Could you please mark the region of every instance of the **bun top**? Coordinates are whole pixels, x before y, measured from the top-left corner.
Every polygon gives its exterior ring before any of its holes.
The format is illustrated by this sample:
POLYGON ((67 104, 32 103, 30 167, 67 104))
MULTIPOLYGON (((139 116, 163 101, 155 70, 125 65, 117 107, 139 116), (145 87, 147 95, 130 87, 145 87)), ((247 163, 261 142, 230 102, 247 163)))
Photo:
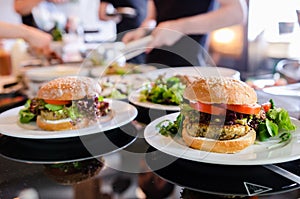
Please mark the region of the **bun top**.
POLYGON ((96 94, 100 94, 101 92, 101 87, 97 81, 93 79, 88 77, 78 76, 68 76, 66 77, 61 77, 50 81, 44 84, 39 90, 37 94, 37 97, 42 99, 55 100, 76 100, 81 99, 85 97, 93 96, 96 94))
POLYGON ((252 88, 244 82, 232 78, 220 77, 200 77, 188 85, 184 92, 183 96, 187 99, 193 101, 198 101, 204 103, 214 103, 235 104, 239 105, 246 104, 253 104, 257 103, 257 97, 256 93, 253 88, 252 88))

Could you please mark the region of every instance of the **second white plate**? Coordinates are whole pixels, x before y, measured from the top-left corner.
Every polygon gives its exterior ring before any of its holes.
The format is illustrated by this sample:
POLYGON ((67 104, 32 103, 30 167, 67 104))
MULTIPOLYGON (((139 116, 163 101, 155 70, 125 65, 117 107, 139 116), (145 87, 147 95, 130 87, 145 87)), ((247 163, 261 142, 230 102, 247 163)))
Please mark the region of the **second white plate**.
POLYGON ((180 110, 179 106, 172 105, 168 105, 158 104, 146 101, 145 102, 141 101, 140 100, 140 93, 143 88, 141 88, 131 92, 128 97, 128 100, 132 103, 138 106, 144 107, 146 108, 162 110, 173 111, 178 111, 180 110))
POLYGON ((112 109, 114 113, 113 118, 107 122, 99 123, 90 127, 80 129, 76 130, 58 131, 45 131, 40 129, 36 127, 32 129, 26 129, 21 127, 18 123, 19 117, 18 115, 19 111, 23 106, 8 110, 0 114, 0 133, 6 135, 14 137, 36 139, 64 138, 82 136, 97 133, 110 130, 116 128, 120 127, 132 121, 137 115, 137 109, 133 106, 125 102, 116 100, 111 100, 109 102, 112 109))
POLYGON ((190 160, 200 162, 217 164, 226 165, 258 165, 273 164, 291 161, 295 160, 300 158, 300 145, 299 141, 300 137, 300 121, 293 119, 293 123, 297 126, 297 130, 291 134, 293 134, 292 140, 288 143, 286 143, 277 147, 269 148, 273 145, 279 142, 279 140, 272 140, 264 142, 259 142, 250 146, 238 153, 232 154, 223 154, 203 151, 190 148, 186 145, 184 143, 182 139, 175 140, 170 137, 168 137, 161 135, 156 127, 161 121, 168 120, 174 121, 179 113, 174 113, 172 114, 166 115, 153 121, 145 128, 144 135, 145 138, 148 143, 155 148, 167 154, 172 155, 176 157, 190 160))

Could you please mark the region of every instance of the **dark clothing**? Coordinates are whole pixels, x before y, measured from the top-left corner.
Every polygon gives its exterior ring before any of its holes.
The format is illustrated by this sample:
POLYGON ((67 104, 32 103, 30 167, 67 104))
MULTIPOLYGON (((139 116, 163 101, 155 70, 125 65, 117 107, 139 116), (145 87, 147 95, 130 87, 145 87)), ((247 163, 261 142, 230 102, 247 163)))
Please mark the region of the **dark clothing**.
MULTIPOLYGON (((189 35, 182 38, 173 46, 168 47, 164 46, 153 50, 147 55, 146 62, 152 64, 161 64, 165 66, 165 67, 170 66, 172 67, 177 66, 189 66, 193 65, 196 66, 201 64, 201 62, 203 51, 202 47, 205 47, 206 41, 206 35, 189 35)), ((154 0, 155 5, 156 9, 157 23, 161 22, 180 18, 185 17, 192 16, 207 12, 213 9, 215 4, 215 0, 187 0, 183 1, 177 0, 154 0)))
POLYGON ((130 7, 136 10, 136 16, 132 17, 127 17, 126 15, 122 16, 122 20, 121 22, 117 24, 117 33, 119 33, 133 29, 135 29, 139 27, 145 18, 146 17, 147 9, 147 0, 100 0, 104 2, 110 3, 116 8, 126 7, 130 7))
POLYGON ((21 15, 22 22, 23 24, 33 27, 38 28, 37 24, 36 23, 32 14, 31 12, 30 14, 22 16, 21 15))
MULTIPOLYGON (((101 0, 101 1, 109 3, 111 3, 115 8, 128 7, 134 8, 136 12, 136 16, 129 16, 131 17, 125 16, 127 15, 122 16, 122 20, 118 23, 116 28, 117 30, 117 41, 121 41, 122 38, 127 31, 138 28, 141 24, 145 18, 147 13, 147 0, 101 0)), ((130 62, 140 64, 145 62, 145 55, 143 54, 127 61, 130 62)))

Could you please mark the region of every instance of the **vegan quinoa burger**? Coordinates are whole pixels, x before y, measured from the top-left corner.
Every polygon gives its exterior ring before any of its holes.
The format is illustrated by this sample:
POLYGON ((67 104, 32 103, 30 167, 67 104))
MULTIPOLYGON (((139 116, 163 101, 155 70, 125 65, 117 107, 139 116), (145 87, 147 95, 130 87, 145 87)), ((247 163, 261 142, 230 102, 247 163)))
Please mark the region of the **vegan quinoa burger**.
POLYGON ((257 96, 253 88, 249 87, 246 83, 232 78, 208 77, 199 78, 190 84, 185 90, 183 96, 185 99, 188 111, 183 110, 181 111, 184 116, 182 133, 182 137, 185 143, 192 148, 208 151, 222 153, 235 153, 253 144, 256 139, 256 131, 249 124, 249 120, 261 112, 261 106, 257 102, 257 96))
POLYGON ((20 110, 19 114, 21 123, 28 123, 35 120, 37 125, 41 129, 49 131, 72 130, 86 127, 100 121, 105 120, 109 117, 110 110, 109 103, 104 101, 100 95, 101 91, 100 85, 92 78, 80 76, 68 76, 66 77, 61 77, 50 81, 41 86, 37 94, 36 98, 30 99, 25 103, 25 108, 20 110))

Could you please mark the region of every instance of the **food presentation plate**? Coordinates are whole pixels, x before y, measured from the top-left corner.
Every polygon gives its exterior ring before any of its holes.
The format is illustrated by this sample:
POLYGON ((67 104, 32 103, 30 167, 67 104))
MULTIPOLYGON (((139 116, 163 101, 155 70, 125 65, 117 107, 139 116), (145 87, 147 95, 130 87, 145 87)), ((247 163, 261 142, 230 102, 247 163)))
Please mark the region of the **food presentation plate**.
POLYGON ((84 160, 105 155, 119 151, 133 143, 137 138, 138 133, 135 127, 130 122, 124 126, 103 132, 77 137, 54 139, 35 139, 19 138, 2 135, 0 138, 0 155, 7 159, 10 159, 18 162, 33 163, 37 164, 60 163, 84 160))
MULTIPOLYGON (((263 165, 248 165, 244 166, 236 165, 223 165, 203 163, 179 158, 172 156, 150 147, 146 156, 146 163, 148 166, 154 173, 167 181, 189 190, 193 190, 195 194, 196 192, 225 196, 223 195, 231 196, 227 198, 233 198, 233 196, 241 196, 247 198, 249 198, 244 196, 253 196, 272 195, 276 194, 277 198, 295 198, 284 194, 288 192, 299 189, 298 181, 292 178, 287 178, 287 174, 300 176, 299 168, 300 162, 299 160, 273 165, 272 166, 283 169, 287 172, 286 176, 277 174, 263 165)), ((201 198, 205 198, 200 194, 201 198)), ((193 195, 195 199, 197 195, 193 195)))
POLYGON ((294 83, 296 84, 291 84, 284 86, 277 86, 267 87, 263 89, 264 92, 269 94, 276 95, 288 96, 295 97, 300 97, 300 83, 294 83))
POLYGON ((157 124, 165 120, 175 121, 175 120, 179 113, 171 113, 173 114, 166 115, 159 118, 150 123, 145 129, 144 134, 145 139, 150 145, 159 150, 165 153, 176 157, 199 162, 216 164, 227 165, 259 165, 272 164, 286 162, 295 160, 300 158, 300 145, 299 141, 300 137, 300 121, 293 119, 291 120, 297 127, 296 131, 292 132, 292 137, 291 141, 282 144, 278 144, 279 140, 275 139, 264 142, 258 142, 237 153, 233 154, 223 154, 203 151, 190 148, 186 145, 180 137, 173 139, 169 137, 164 136, 158 133, 157 124))
POLYGON ((61 64, 63 65, 59 65, 47 66, 30 68, 24 71, 25 75, 29 80, 34 81, 40 81, 40 82, 44 81, 48 81, 56 78, 70 75, 70 76, 74 75, 75 76, 87 76, 89 72, 86 68, 81 67, 78 65, 67 65, 61 64))
MULTIPOLYGON (((128 69, 127 73, 121 75, 131 76, 135 76, 135 75, 144 73, 156 70, 156 67, 148 65, 138 65, 127 63, 132 68, 128 69), (133 72, 131 72, 135 70, 137 71, 133 72)), ((90 72, 92 77, 99 78, 100 78, 103 76, 119 75, 117 73, 115 74, 106 74, 105 70, 106 71, 108 67, 109 66, 94 66, 91 70, 90 72)), ((120 68, 122 68, 121 66, 120 68)))
POLYGON ((232 69, 222 67, 206 66, 196 66, 192 67, 173 67, 160 69, 148 72, 144 74, 147 77, 151 79, 155 79, 159 76, 164 74, 166 78, 171 77, 177 75, 198 76, 203 76, 205 77, 210 76, 229 77, 237 79, 240 79, 240 72, 232 69))
POLYGON ((135 90, 130 93, 128 97, 128 101, 138 106, 140 106, 146 108, 162 110, 173 111, 178 111, 180 110, 179 106, 172 105, 168 105, 158 104, 147 101, 140 101, 140 93, 143 89, 144 88, 140 88, 136 90, 135 90))
POLYGON ((116 100, 108 100, 109 103, 112 110, 112 117, 109 121, 97 124, 90 127, 75 130, 59 131, 45 131, 38 128, 34 122, 29 125, 23 125, 19 124, 18 119, 18 114, 19 110, 23 108, 23 106, 11 109, 0 114, 0 133, 9 136, 23 138, 40 139, 61 138, 65 138, 82 136, 105 131, 120 127, 132 121, 137 115, 137 109, 133 106, 125 102, 116 100))

